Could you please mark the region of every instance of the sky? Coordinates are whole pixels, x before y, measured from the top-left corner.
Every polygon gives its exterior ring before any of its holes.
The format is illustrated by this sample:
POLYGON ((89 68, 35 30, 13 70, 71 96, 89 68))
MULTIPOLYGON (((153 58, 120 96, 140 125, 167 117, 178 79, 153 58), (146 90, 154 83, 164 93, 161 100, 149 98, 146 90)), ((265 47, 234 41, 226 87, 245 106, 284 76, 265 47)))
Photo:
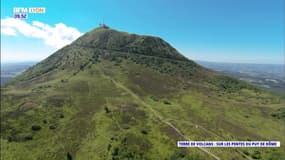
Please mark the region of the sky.
POLYGON ((103 22, 114 29, 133 33, 158 36, 167 41, 181 53, 191 59, 196 60, 219 62, 252 63, 269 64, 283 64, 285 59, 284 55, 285 47, 285 43, 284 0, 174 0, 145 0, 141 1, 129 0, 86 0, 82 1, 74 0, 1 0, 1 62, 39 61, 47 57, 63 46, 68 44, 83 34, 97 27, 99 23, 103 22), (13 7, 45 7, 46 12, 43 14, 28 13, 28 18, 23 20, 13 18, 13 7))

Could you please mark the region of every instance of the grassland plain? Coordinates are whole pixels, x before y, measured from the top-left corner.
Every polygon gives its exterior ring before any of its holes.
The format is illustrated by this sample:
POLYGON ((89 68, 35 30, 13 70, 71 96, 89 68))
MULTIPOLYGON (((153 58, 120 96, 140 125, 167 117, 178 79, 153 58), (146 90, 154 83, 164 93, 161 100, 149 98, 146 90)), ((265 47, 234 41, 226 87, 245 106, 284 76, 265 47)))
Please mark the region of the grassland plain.
POLYGON ((284 137, 285 129, 285 103, 283 99, 273 94, 238 80, 204 68, 184 57, 166 42, 156 37, 135 35, 106 28, 97 28, 84 35, 70 45, 66 46, 20 75, 14 80, 1 88, 1 159, 10 160, 45 160, 49 159, 58 160, 69 159, 84 160, 109 159, 116 160, 125 159, 200 160, 223 159, 227 160, 252 159, 275 160, 285 159, 284 137), (281 141, 281 148, 177 148, 176 140, 274 140, 281 141))

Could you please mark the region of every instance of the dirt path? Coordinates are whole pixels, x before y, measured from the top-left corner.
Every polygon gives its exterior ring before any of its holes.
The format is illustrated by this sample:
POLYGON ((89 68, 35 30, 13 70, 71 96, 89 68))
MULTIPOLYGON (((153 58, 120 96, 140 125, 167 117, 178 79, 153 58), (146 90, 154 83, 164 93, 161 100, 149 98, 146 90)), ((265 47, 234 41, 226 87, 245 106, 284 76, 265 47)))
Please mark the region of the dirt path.
MULTIPOLYGON (((176 132, 186 140, 191 141, 188 137, 187 137, 177 128, 171 123, 169 122, 156 112, 151 106, 146 103, 138 96, 133 92, 122 84, 116 81, 110 77, 105 74, 103 70, 100 70, 102 74, 103 77, 107 79, 112 81, 117 87, 122 89, 129 94, 137 101, 149 109, 155 117, 156 117, 163 123, 174 129, 176 132)), ((199 149, 206 153, 212 157, 217 160, 220 160, 220 158, 214 154, 212 153, 208 150, 206 148, 198 147, 198 149, 199 149)))
MULTIPOLYGON (((192 123, 192 122, 187 121, 183 120, 179 120, 179 121, 192 126, 196 128, 202 129, 204 131, 210 134, 219 138, 221 139, 219 140, 225 140, 226 142, 226 139, 220 136, 214 132, 200 125, 192 123)), ((249 160, 253 160, 251 157, 245 154, 241 151, 237 149, 233 148, 233 149, 241 155, 245 157, 245 158, 249 160)), ((177 120, 171 119, 167 119, 169 120, 175 121, 177 120)))

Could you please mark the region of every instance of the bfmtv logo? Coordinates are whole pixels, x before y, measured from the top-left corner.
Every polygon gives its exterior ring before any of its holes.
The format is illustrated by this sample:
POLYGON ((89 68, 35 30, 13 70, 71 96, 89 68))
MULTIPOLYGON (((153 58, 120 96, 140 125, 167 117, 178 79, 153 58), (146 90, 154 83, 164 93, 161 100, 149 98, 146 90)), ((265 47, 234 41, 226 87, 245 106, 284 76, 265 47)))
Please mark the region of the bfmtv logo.
POLYGON ((38 13, 42 14, 46 12, 46 9, 43 7, 28 8, 24 8, 17 7, 13 8, 13 17, 17 19, 27 19, 28 17, 28 13, 38 13))
POLYGON ((13 8, 13 17, 16 19, 27 19, 28 18, 27 11, 28 13, 28 8, 13 8))

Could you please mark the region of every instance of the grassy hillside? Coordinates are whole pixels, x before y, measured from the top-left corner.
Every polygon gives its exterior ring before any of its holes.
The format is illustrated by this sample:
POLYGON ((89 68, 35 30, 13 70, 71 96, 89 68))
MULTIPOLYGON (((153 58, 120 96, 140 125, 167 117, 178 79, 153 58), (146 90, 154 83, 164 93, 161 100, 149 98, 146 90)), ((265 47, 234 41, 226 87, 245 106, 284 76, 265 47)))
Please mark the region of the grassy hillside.
POLYGON ((268 159, 280 160, 285 158, 284 145, 285 121, 284 100, 241 81, 208 70, 185 58, 169 45, 161 39, 124 33, 109 29, 99 28, 88 33, 70 45, 63 48, 45 60, 18 76, 15 80, 1 88, 1 159, 9 160, 34 159, 40 160, 53 159, 57 160, 68 159, 84 160, 89 159, 95 160, 108 159, 116 160, 125 159, 161 159, 172 160, 181 159, 185 160, 236 159, 268 159), (282 148, 177 148, 176 140, 280 140, 282 148))

